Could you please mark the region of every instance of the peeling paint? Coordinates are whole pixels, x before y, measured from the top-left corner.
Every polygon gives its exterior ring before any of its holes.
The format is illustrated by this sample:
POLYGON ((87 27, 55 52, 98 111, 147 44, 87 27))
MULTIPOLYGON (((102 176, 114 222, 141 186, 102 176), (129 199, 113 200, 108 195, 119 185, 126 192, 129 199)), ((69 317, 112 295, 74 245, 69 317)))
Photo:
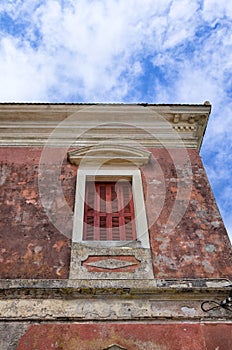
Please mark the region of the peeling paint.
POLYGON ((96 350, 109 349, 112 344, 116 344, 128 350, 206 350, 204 349, 214 350, 218 346, 220 350, 227 350, 231 348, 231 341, 232 331, 229 324, 219 324, 215 326, 214 324, 192 324, 188 323, 184 324, 130 324, 124 324, 120 323, 116 325, 98 323, 100 324, 75 324, 67 325, 63 324, 43 325, 32 325, 21 339, 16 350, 50 350, 54 349, 63 350, 96 350))
MULTIPOLYGON (((0 257, 1 261, 1 269, 0 278, 67 278, 69 270, 70 250, 70 240, 58 232, 54 226, 50 223, 48 218, 42 207, 38 191, 38 166, 41 149, 19 148, 13 152, 11 148, 9 153, 2 147, 0 151, 0 156, 4 161, 1 165, 3 172, 1 191, 0 212, 0 236, 1 246, 4 250, 0 257), (17 153, 17 158, 12 162, 15 153, 17 153), (28 161, 27 165, 25 162, 26 158, 28 161)), ((73 205, 76 169, 68 167, 64 169, 64 176, 72 170, 73 176, 71 179, 68 175, 64 185, 64 192, 70 205, 73 205)))
MULTIPOLYGON (((179 223, 171 232, 167 231, 166 224, 173 206, 180 181, 177 181, 177 171, 181 176, 181 187, 187 188, 190 182, 189 173, 183 173, 180 169, 176 169, 167 150, 163 149, 150 149, 156 161, 141 168, 146 200, 146 208, 149 227, 150 240, 154 267, 154 278, 180 278, 187 277, 191 278, 216 277, 223 277, 232 278, 231 246, 211 192, 199 155, 196 150, 188 150, 192 165, 193 177, 191 197, 186 212, 179 223), (163 205, 156 221, 152 221, 157 214, 157 204, 160 200, 161 196, 165 196, 163 205), (159 168, 157 173, 157 163, 159 168)), ((41 152, 39 148, 19 148, 14 151, 6 148, 0 150, 4 180, 1 189, 1 196, 0 213, 1 217, 0 230, 0 237, 4 251, 1 256, 1 278, 7 278, 23 277, 28 278, 67 278, 69 273, 70 251, 71 241, 58 232, 50 222, 42 206, 38 191, 38 166, 41 152)), ((74 207, 74 197, 77 168, 64 161, 60 177, 65 197, 70 207, 74 207)), ((56 203, 50 203, 50 210, 58 215, 58 220, 67 220, 67 229, 72 232, 72 220, 62 217, 62 201, 58 196, 56 203)), ((48 185, 51 177, 52 167, 48 172, 48 185)), ((54 190, 51 183, 50 190, 54 190)))
POLYGON ((0 186, 2 186, 5 182, 7 178, 10 173, 10 168, 7 168, 9 167, 5 164, 0 164, 0 186))
MULTIPOLYGON (((189 155, 192 165, 193 178, 192 179, 192 189, 188 207, 182 219, 172 231, 166 231, 166 225, 170 214, 175 201, 175 195, 177 188, 178 182, 174 180, 176 176, 174 164, 167 151, 163 149, 150 149, 155 159, 159 162, 165 181, 166 194, 164 204, 161 212, 157 220, 150 228, 151 245, 154 263, 154 275, 159 278, 170 276, 178 278, 190 277, 201 278, 209 276, 214 277, 226 277, 232 280, 232 268, 231 245, 219 213, 200 158, 196 150, 188 150, 189 155)), ((143 170, 144 176, 148 182, 148 191, 150 182, 155 173, 153 163, 146 165, 143 170)), ((151 206, 148 197, 146 202, 148 221, 156 215, 156 206, 153 199, 151 206)), ((190 181, 189 177, 190 173, 182 174, 181 183, 182 187, 189 186, 190 181)))
POLYGON ((216 248, 214 244, 208 244, 208 246, 207 244, 205 248, 207 252, 212 252, 212 253, 216 251, 216 248))
POLYGON ((209 261, 205 260, 203 260, 202 262, 202 266, 203 265, 206 272, 212 274, 214 272, 214 268, 213 267, 210 263, 209 261))
POLYGON ((188 316, 192 316, 196 314, 196 310, 194 308, 186 307, 182 307, 181 309, 184 314, 188 316))

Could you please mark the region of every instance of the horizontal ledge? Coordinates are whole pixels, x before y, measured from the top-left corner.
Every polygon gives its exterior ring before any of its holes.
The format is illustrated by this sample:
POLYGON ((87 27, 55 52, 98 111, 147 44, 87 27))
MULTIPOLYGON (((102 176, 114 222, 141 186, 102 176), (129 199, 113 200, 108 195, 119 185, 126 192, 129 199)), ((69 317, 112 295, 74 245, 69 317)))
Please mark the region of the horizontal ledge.
POLYGON ((56 296, 56 298, 73 295, 75 297, 86 295, 97 295, 101 294, 116 295, 139 295, 143 294, 154 295, 159 295, 165 293, 165 295, 178 293, 179 295, 188 293, 196 295, 199 294, 228 294, 232 287, 232 282, 227 279, 162 279, 120 280, 114 279, 96 280, 75 280, 68 279, 62 280, 42 279, 38 280, 32 279, 5 279, 7 280, 0 279, 0 297, 10 297, 10 295, 15 296, 15 293, 25 297, 24 292, 28 295, 32 294, 41 297, 56 296))
MULTIPOLYGON (((100 141, 92 139, 90 140, 78 140, 70 144, 69 140, 63 139, 64 140, 59 139, 55 139, 49 140, 49 144, 46 139, 41 139, 37 138, 33 139, 24 139, 20 140, 14 139, 5 139, 1 138, 0 143, 0 147, 57 147, 77 147, 90 146, 94 144, 98 145, 100 141)), ((146 140, 136 139, 136 142, 139 142, 141 146, 152 148, 186 148, 199 149, 198 144, 195 139, 190 139, 184 140, 180 143, 175 140, 171 140, 167 141, 162 139, 162 142, 154 142, 150 140, 146 140)), ((134 144, 126 140, 122 140, 128 145, 132 145, 134 144)))

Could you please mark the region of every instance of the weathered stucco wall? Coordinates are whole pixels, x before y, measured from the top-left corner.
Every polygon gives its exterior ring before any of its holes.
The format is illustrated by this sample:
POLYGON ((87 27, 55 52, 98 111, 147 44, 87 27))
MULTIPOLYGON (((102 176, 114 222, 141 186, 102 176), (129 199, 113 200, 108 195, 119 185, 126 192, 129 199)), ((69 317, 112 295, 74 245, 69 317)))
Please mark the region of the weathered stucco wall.
POLYGON ((105 350, 110 349, 110 345, 119 345, 118 349, 135 350, 211 350, 217 349, 224 350, 228 350, 232 348, 232 329, 230 324, 174 324, 131 324, 101 324, 56 324, 28 325, 27 332, 24 324, 16 323, 14 324, 6 324, 0 328, 1 339, 0 344, 2 344, 1 350, 55 350, 105 350), (15 339, 21 337, 17 345, 15 339), (3 342, 7 337, 7 343, 3 342), (8 337, 5 331, 8 330, 8 337))
MULTIPOLYGON (((41 149, 21 148, 0 148, 1 170, 1 185, 0 189, 1 193, 0 214, 0 232, 1 254, 0 258, 1 264, 1 278, 68 278, 69 263, 70 255, 70 240, 58 231, 49 220, 45 211, 42 205, 38 189, 38 170, 41 153, 41 149)), ((73 205, 76 169, 67 163, 64 169, 64 174, 60 175, 64 190, 70 205, 73 205)), ((50 209, 56 212, 60 213, 62 219, 62 208, 59 207, 59 197, 50 209)), ((48 171, 48 186, 47 191, 54 191, 53 184, 48 171)))
MULTIPOLYGON (((212 194, 198 153, 194 150, 188 150, 189 159, 191 160, 193 176, 189 173, 182 169, 182 173, 178 173, 178 158, 183 165, 182 151, 177 149, 175 153, 175 163, 166 149, 152 149, 153 157, 150 164, 142 168, 151 246, 154 265, 154 274, 156 278, 199 278, 203 277, 214 278, 222 277, 227 278, 231 277, 231 250, 229 241, 212 194), (186 207, 179 222, 175 222, 175 215, 169 220, 170 214, 175 206, 181 210, 184 200, 186 207), (167 222, 173 222, 173 230, 167 230, 167 222)), ((70 256, 71 230, 72 222, 70 217, 65 217, 61 198, 57 194, 55 202, 51 203, 50 212, 56 213, 56 219, 66 223, 68 235, 64 235, 50 222, 42 205, 40 195, 38 191, 38 169, 42 149, 36 148, 0 148, 1 170, 0 236, 1 248, 1 278, 68 278, 70 256)), ((71 165, 64 159, 61 173, 59 177, 65 197, 71 212, 73 209, 77 167, 71 165)), ((47 173, 47 191, 52 194, 55 190, 52 172, 57 166, 50 163, 47 173)))
POLYGON ((183 167, 182 150, 174 150, 175 165, 168 151, 164 149, 152 149, 153 158, 149 164, 143 168, 145 187, 147 209, 148 220, 150 223, 150 238, 154 267, 154 271, 156 278, 165 278, 169 277, 178 278, 186 277, 191 278, 209 278, 226 277, 231 279, 232 275, 232 266, 231 245, 229 240, 209 184, 201 159, 196 150, 188 150, 189 159, 191 162, 192 174, 183 167), (160 199, 165 198, 157 220, 153 219, 160 207, 160 199), (182 170, 177 176, 178 165, 181 164, 182 170), (178 213, 182 213, 179 222, 176 219, 178 213), (174 214, 170 220, 170 213, 174 214))

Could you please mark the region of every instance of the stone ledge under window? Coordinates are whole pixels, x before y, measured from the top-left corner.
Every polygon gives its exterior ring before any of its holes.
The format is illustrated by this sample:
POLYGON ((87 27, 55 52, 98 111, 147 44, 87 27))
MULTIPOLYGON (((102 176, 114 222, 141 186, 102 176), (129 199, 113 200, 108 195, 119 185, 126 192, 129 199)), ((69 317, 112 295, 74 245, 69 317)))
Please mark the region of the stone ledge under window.
POLYGON ((115 280, 120 279, 154 279, 150 250, 150 249, 141 248, 119 247, 97 247, 99 248, 86 246, 81 243, 73 242, 71 254, 70 273, 69 279, 111 279, 115 280), (89 261, 95 260, 95 268, 90 269, 85 263, 89 261), (133 259, 139 263, 133 268, 128 267, 133 259), (116 266, 116 259, 118 262, 118 266, 116 266), (119 267, 119 263, 121 263, 121 267, 119 267), (104 265, 104 268, 100 267, 104 265))

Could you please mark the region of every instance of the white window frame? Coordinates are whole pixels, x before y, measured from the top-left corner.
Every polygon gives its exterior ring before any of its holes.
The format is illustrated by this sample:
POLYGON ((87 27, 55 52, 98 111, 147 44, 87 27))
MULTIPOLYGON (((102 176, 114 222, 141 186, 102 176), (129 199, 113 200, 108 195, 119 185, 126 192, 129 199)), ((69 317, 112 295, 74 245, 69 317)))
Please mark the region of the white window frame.
POLYGON ((132 190, 134 206, 137 243, 138 243, 137 247, 146 248, 150 248, 148 229, 143 190, 141 175, 140 171, 137 167, 131 166, 123 167, 117 166, 105 166, 98 169, 94 168, 79 168, 77 173, 76 192, 75 198, 74 219, 72 241, 75 243, 81 243, 90 246, 97 245, 101 247, 124 246, 129 246, 133 241, 89 241, 83 240, 84 209, 86 181, 90 178, 96 181, 98 177, 106 177, 107 181, 113 181, 113 179, 123 177, 130 177, 132 181, 132 190))

